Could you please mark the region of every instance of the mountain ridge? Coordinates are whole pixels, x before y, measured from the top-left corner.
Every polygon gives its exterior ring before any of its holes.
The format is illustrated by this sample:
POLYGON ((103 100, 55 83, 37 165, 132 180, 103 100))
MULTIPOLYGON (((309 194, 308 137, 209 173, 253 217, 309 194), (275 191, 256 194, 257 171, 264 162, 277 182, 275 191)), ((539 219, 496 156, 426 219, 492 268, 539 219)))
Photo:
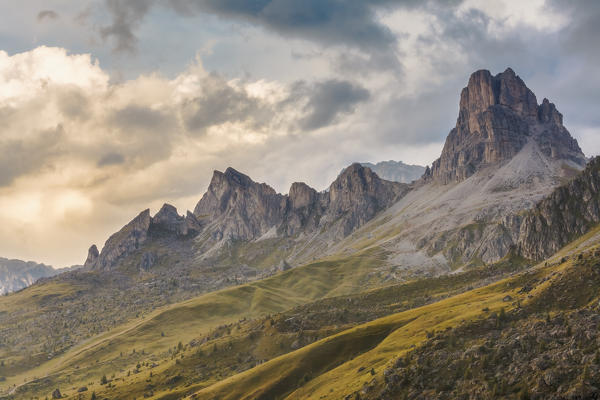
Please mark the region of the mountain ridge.
POLYGON ((365 223, 409 191, 409 185, 383 180, 367 168, 355 163, 343 171, 330 186, 327 191, 319 192, 302 182, 293 183, 288 194, 280 194, 265 183, 257 183, 246 175, 230 167, 225 172, 215 171, 207 190, 195 207, 193 213, 188 212, 185 217, 178 215, 176 208, 168 204, 163 205, 160 211, 152 217, 149 210, 145 210, 108 239, 99 255, 95 244, 90 247, 85 265, 89 268, 99 267, 107 270, 120 259, 143 245, 151 228, 161 226, 179 235, 205 235, 204 252, 228 242, 238 240, 250 241, 265 237, 267 233, 273 231, 272 237, 287 237, 312 234, 326 226, 339 239, 365 223))
POLYGON ((369 168, 383 179, 403 183, 410 183, 420 178, 424 173, 426 168, 424 166, 413 164, 406 164, 401 161, 387 160, 389 161, 381 161, 376 163, 366 162, 360 164, 369 168))

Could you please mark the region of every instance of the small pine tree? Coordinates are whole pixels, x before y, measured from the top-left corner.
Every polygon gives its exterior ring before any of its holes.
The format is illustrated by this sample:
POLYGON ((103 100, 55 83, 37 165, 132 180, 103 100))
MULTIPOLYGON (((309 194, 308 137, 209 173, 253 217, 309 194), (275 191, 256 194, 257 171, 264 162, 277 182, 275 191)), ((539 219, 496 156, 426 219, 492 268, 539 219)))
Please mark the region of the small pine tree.
POLYGON ((499 391, 498 384, 496 383, 494 383, 494 385, 492 389, 492 397, 494 397, 494 398, 498 396, 499 395, 499 391))
POLYGON ((375 368, 371 368, 370 373, 373 377, 376 373, 374 369, 375 368))
POLYGON ((103 375, 101 379, 100 384, 103 385, 107 384, 108 381, 106 375, 103 375))
POLYGON ((507 317, 506 314, 505 309, 503 306, 500 311, 499 316, 500 321, 505 321, 507 317))
POLYGON ((518 399, 521 400, 530 400, 530 397, 528 389, 524 386, 520 392, 519 393, 518 399))
POLYGON ((90 400, 97 400, 97 396, 96 396, 95 392, 96 391, 92 392, 90 400))
POLYGON ((589 370, 588 365, 585 365, 581 378, 582 382, 585 382, 589 380, 590 378, 590 374, 589 370))

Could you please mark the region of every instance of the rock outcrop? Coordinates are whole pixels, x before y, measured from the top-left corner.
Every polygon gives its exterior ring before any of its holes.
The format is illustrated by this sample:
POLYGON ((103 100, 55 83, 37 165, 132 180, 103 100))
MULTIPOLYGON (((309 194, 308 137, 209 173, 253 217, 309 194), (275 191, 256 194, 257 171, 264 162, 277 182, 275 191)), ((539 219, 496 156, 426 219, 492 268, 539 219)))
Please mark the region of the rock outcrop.
POLYGON ((425 179, 438 181, 444 184, 462 181, 483 167, 496 164, 514 157, 529 140, 534 140, 545 154, 551 158, 568 160, 579 166, 585 165, 585 158, 577 143, 562 124, 562 116, 546 98, 539 107, 535 95, 515 73, 509 68, 504 72, 493 77, 488 70, 477 71, 471 75, 467 87, 463 89, 461 94, 459 114, 455 128, 449 133, 441 155, 426 172, 425 179))
POLYGON ((331 185, 329 189, 328 205, 324 221, 332 223, 337 220, 340 225, 342 236, 345 236, 358 227, 362 226, 371 219, 380 211, 388 207, 408 192, 408 185, 382 180, 370 169, 356 163, 345 169, 331 185))
POLYGON ((180 236, 185 236, 200 232, 202 228, 201 225, 193 214, 188 211, 185 217, 178 214, 177 210, 174 206, 165 203, 159 211, 151 220, 151 226, 156 228, 165 230, 176 234, 180 236))
POLYGON ((600 158, 596 157, 588 165, 584 171, 567 184, 556 189, 546 198, 541 201, 532 209, 524 214, 517 214, 506 217, 502 224, 511 232, 516 248, 521 255, 532 260, 541 260, 550 256, 574 239, 584 234, 600 222, 600 158))
POLYGON ((274 226, 279 225, 282 221, 286 203, 286 197, 276 193, 274 189, 263 183, 257 183, 245 175, 232 168, 228 168, 224 173, 215 170, 207 191, 196 206, 194 210, 194 216, 199 220, 211 226, 211 234, 216 240, 227 239, 234 239, 249 240, 262 236, 274 226))
POLYGON ((84 264, 84 267, 92 267, 96 262, 99 256, 99 252, 97 247, 94 243, 89 249, 87 258, 84 264))
POLYGON ((310 232, 336 224, 334 237, 343 237, 369 220, 378 212, 392 204, 408 191, 408 185, 383 180, 369 169, 358 164, 353 164, 342 172, 326 192, 318 192, 304 183, 293 183, 288 195, 277 194, 269 185, 252 181, 249 177, 229 167, 224 173, 215 171, 208 189, 194 210, 194 216, 205 224, 214 240, 253 240, 261 237, 274 229, 281 235, 290 236, 305 232, 310 232))
POLYGON ((151 222, 150 211, 146 209, 116 233, 109 237, 100 253, 92 263, 87 263, 83 266, 88 267, 102 269, 109 269, 122 257, 137 249, 146 241, 151 222))
POLYGON ((305 230, 312 230, 318 228, 322 216, 327 205, 327 197, 325 193, 319 193, 314 189, 302 182, 296 182, 291 185, 288 196, 285 215, 285 219, 280 230, 285 234, 289 236, 295 235, 305 230))

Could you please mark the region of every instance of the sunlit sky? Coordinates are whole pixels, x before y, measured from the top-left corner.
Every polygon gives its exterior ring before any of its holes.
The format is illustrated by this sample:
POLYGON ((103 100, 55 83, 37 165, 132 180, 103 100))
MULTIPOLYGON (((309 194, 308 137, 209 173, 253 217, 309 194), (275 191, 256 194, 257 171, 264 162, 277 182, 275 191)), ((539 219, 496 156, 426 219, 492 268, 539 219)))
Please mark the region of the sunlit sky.
POLYGON ((343 167, 355 161, 400 160, 425 166, 439 156, 445 137, 456 121, 459 93, 473 71, 484 68, 495 74, 511 66, 541 100, 547 96, 564 115, 565 124, 588 156, 600 153, 600 73, 600 1, 538 1, 300 0, 104 0, 90 1, 49 0, 5 1, 0 3, 0 256, 38 261, 59 267, 82 263, 92 242, 101 247, 109 236, 145 208, 155 212, 165 201, 178 207, 180 213, 193 208, 206 189, 213 172, 231 166, 285 194, 293 181, 303 181, 322 191, 343 167))

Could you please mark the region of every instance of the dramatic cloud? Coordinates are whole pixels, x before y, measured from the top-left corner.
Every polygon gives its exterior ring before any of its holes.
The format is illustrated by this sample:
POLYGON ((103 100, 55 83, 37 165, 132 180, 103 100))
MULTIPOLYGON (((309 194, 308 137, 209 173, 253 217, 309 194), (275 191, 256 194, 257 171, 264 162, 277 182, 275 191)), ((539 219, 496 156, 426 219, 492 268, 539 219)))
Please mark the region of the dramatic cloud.
MULTIPOLYGON (((88 227, 88 234, 74 242, 82 255, 94 236, 99 244, 139 209, 169 201, 191 209, 202 193, 213 169, 235 165, 246 171, 252 164, 262 169, 261 155, 279 146, 282 156, 289 157, 300 133, 316 129, 333 129, 352 117, 357 104, 369 99, 369 92, 356 84, 341 80, 286 85, 262 80, 255 81, 239 79, 227 80, 218 74, 206 72, 198 61, 170 80, 158 74, 144 75, 130 81, 111 83, 108 76, 89 55, 73 55, 60 48, 39 47, 31 51, 12 55, 0 53, 0 114, 3 120, 3 131, 0 139, 0 204, 0 218, 3 222, 0 239, 4 246, 14 248, 28 255, 27 243, 17 229, 44 221, 22 235, 46 237, 43 247, 49 252, 61 246, 53 238, 51 232, 62 226, 67 230, 88 227), (106 212, 124 218, 116 222, 101 218, 106 212), (43 193, 55 193, 55 200, 49 203, 43 200, 43 193), (21 196, 28 196, 29 202, 12 203, 21 196)), ((64 263, 74 255, 47 256, 48 261, 64 263)), ((280 181, 287 186, 291 177, 287 176, 280 181)))
POLYGON ((82 261, 91 242, 101 245, 108 236, 144 208, 158 209, 164 202, 174 203, 181 211, 193 207, 207 186, 213 170, 232 166, 285 192, 292 181, 305 181, 322 191, 343 167, 352 162, 394 159, 427 165, 438 156, 446 136, 456 121, 460 91, 473 71, 483 67, 497 73, 511 66, 540 98, 548 97, 565 116, 565 124, 589 156, 600 152, 600 117, 596 107, 600 98, 600 76, 597 72, 600 7, 596 1, 540 0, 462 0, 450 1, 428 0, 88 0, 81 2, 34 0, 21 4, 1 4, 0 93, 0 256, 36 259, 59 266, 82 261), (48 22, 60 17, 60 24, 48 22))
POLYGON ((106 5, 112 19, 110 25, 105 26, 100 29, 100 34, 103 39, 110 39, 114 40, 114 50, 117 52, 132 52, 135 50, 137 41, 134 31, 139 25, 146 14, 154 2, 151 0, 106 0, 106 5))
POLYGON ((308 114, 300 120, 300 127, 305 130, 314 130, 330 124, 335 121, 338 116, 347 113, 352 113, 358 103, 365 101, 369 98, 369 91, 361 87, 346 81, 334 80, 328 80, 328 81, 316 83, 311 87, 307 87, 303 84, 296 85, 296 90, 303 93, 309 98, 307 103, 304 108, 308 114))

